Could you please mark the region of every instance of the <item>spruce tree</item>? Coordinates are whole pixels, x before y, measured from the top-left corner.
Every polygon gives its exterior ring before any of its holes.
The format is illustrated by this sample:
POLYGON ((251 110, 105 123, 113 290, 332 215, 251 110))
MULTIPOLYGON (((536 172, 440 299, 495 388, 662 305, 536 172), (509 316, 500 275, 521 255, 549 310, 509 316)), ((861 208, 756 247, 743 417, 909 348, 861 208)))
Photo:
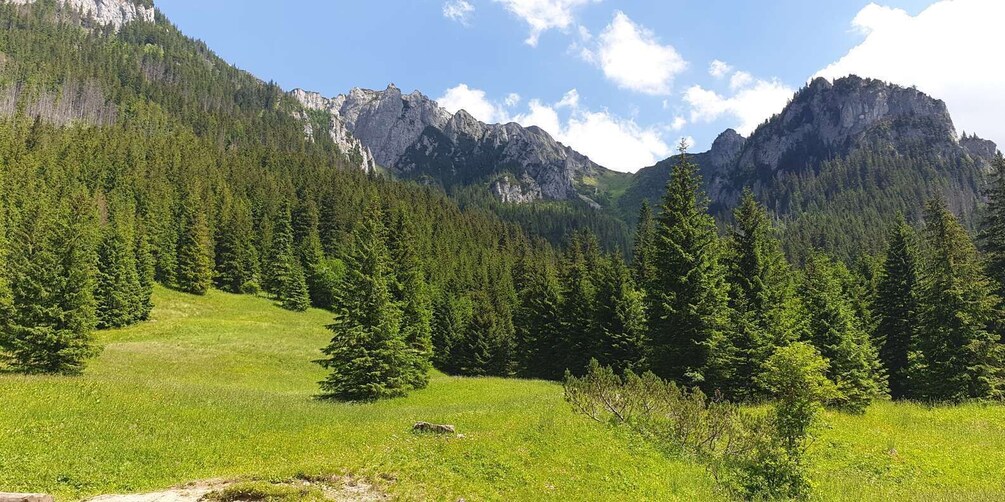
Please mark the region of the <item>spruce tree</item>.
POLYGON ((184 292, 199 295, 207 294, 212 281, 212 262, 210 256, 209 230, 206 218, 194 199, 194 195, 189 195, 182 206, 181 229, 178 241, 176 282, 178 289, 184 292))
POLYGON ((136 321, 142 321, 148 319, 153 308, 152 296, 155 282, 156 267, 154 258, 152 254, 149 238, 145 231, 138 232, 135 246, 136 258, 136 265, 138 277, 136 297, 138 301, 138 307, 136 321))
POLYGON ((129 325, 140 318, 143 300, 137 296, 140 292, 139 276, 136 266, 135 254, 130 243, 131 239, 114 214, 102 230, 97 252, 98 260, 96 285, 94 293, 97 307, 96 311, 99 328, 115 328, 129 325))
POLYGON ((12 312, 8 320, 2 342, 10 367, 15 371, 27 373, 78 373, 83 369, 86 359, 94 353, 91 343, 91 332, 96 324, 94 293, 94 279, 97 258, 95 252, 96 217, 93 200, 81 194, 74 194, 61 204, 41 197, 23 209, 13 229, 8 258, 10 277, 12 312))
MULTIPOLYGON (((553 269, 548 263, 524 263, 525 277, 524 286, 520 291, 520 301, 515 318, 517 354, 519 359, 518 374, 524 377, 556 380, 562 378, 565 368, 560 366, 556 356, 561 345, 562 327, 561 309, 562 305, 559 282, 553 269)), ((524 260, 531 261, 525 255, 524 260)))
POLYGON ((292 226, 294 245, 298 259, 303 267, 312 306, 320 308, 330 308, 332 292, 328 272, 319 232, 320 214, 316 204, 312 198, 305 196, 292 214, 292 226))
POLYGON ((917 331, 919 327, 917 266, 913 238, 913 230, 906 222, 902 214, 898 214, 897 221, 888 238, 888 248, 873 308, 878 322, 874 338, 879 348, 880 358, 888 374, 890 394, 892 398, 898 399, 910 396, 910 354, 916 347, 917 331))
POLYGON ((827 375, 836 385, 841 395, 833 403, 852 412, 863 412, 873 400, 885 392, 886 384, 878 354, 854 312, 851 302, 842 289, 840 265, 823 255, 815 254, 808 259, 800 295, 805 309, 808 339, 830 363, 827 375))
POLYGON ((483 291, 478 291, 471 294, 472 306, 472 311, 469 322, 464 328, 451 353, 457 374, 468 376, 484 376, 492 374, 491 368, 494 357, 493 350, 493 341, 498 329, 497 313, 488 294, 483 291))
POLYGON ((635 281, 641 288, 647 288, 652 284, 656 276, 657 267, 654 244, 655 225, 651 208, 647 200, 643 200, 638 219, 634 244, 632 265, 635 281))
POLYGON ((644 303, 644 294, 636 287, 630 270, 619 253, 615 253, 605 260, 598 275, 596 301, 596 323, 601 336, 595 355, 601 365, 610 367, 619 375, 626 370, 638 371, 645 367, 646 333, 646 319, 644 303))
POLYGON ((920 311, 922 320, 918 344, 923 359, 918 373, 924 385, 920 396, 932 400, 959 401, 971 398, 993 398, 1002 396, 1005 375, 1000 337, 989 329, 999 312, 1000 299, 994 295, 992 283, 985 274, 975 245, 942 199, 934 199, 925 206, 925 250, 920 311))
POLYGON ((985 253, 987 264, 987 274, 995 283, 996 291, 999 296, 1005 296, 1005 159, 999 151, 992 165, 992 170, 986 195, 988 200, 978 237, 981 251, 985 253))
POLYGON ((690 384, 699 383, 710 389, 722 385, 727 379, 726 371, 731 352, 725 331, 729 313, 723 267, 720 262, 721 247, 714 220, 707 212, 708 200, 702 189, 697 167, 688 157, 682 144, 680 157, 669 182, 656 220, 653 240, 657 266, 655 277, 647 292, 651 369, 660 377, 690 384))
POLYGON ((222 223, 217 232, 215 258, 216 262, 215 284, 222 290, 234 293, 254 293, 257 289, 258 262, 257 251, 254 245, 253 223, 251 211, 248 203, 241 199, 227 201, 222 211, 222 223))
POLYGON ((294 252, 294 246, 290 210, 284 206, 277 214, 274 222, 268 269, 269 278, 267 282, 280 305, 285 309, 295 311, 305 311, 310 305, 310 299, 304 271, 294 252))
POLYGON ((432 353, 431 327, 432 319, 432 303, 427 284, 416 247, 417 239, 411 221, 404 211, 398 211, 389 236, 388 242, 394 276, 392 287, 393 296, 401 311, 401 334, 408 348, 407 377, 409 385, 414 388, 425 388, 428 384, 432 353))
POLYGON ((400 334, 400 312, 393 300, 390 289, 391 274, 390 259, 384 240, 385 231, 377 206, 372 204, 353 234, 353 245, 346 257, 346 271, 335 305, 335 320, 328 328, 335 334, 330 343, 323 351, 325 357, 317 362, 331 373, 320 384, 323 397, 349 401, 367 401, 404 395, 409 388, 406 367, 408 349, 400 334))
POLYGON ((590 360, 595 355, 600 342, 600 335, 595 317, 596 287, 592 276, 597 272, 596 264, 599 260, 598 252, 590 236, 578 232, 573 238, 563 261, 563 270, 561 278, 561 294, 560 315, 561 335, 555 356, 561 363, 559 369, 563 375, 567 369, 577 376, 585 371, 590 360))
POLYGON ((791 272, 783 254, 766 209, 758 203, 750 190, 745 190, 734 214, 735 224, 730 234, 727 276, 731 288, 730 301, 733 317, 735 355, 732 382, 727 392, 731 395, 742 398, 752 398, 758 391, 755 380, 767 358, 778 348, 787 345, 794 340, 797 327, 791 272))

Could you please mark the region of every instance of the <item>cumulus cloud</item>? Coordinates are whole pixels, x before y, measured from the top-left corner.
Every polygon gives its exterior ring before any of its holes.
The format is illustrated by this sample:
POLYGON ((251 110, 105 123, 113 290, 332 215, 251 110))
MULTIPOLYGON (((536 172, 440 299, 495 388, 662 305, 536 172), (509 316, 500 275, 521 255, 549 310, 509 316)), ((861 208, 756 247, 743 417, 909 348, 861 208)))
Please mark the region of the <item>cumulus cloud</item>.
POLYGON ((687 125, 687 120, 682 116, 679 115, 674 117, 674 119, 669 128, 674 131, 680 131, 683 127, 687 125))
POLYGON ((565 30, 575 24, 575 10, 587 4, 596 3, 602 0, 493 0, 500 3, 509 11, 523 20, 530 25, 531 31, 526 41, 527 45, 536 46, 542 33, 551 29, 558 29, 565 30))
POLYGON ((852 74, 880 79, 906 86, 915 85, 920 90, 946 102, 958 128, 985 136, 1001 145, 1005 144, 1005 78, 1005 65, 999 64, 1005 57, 1005 47, 1001 33, 1001 20, 1005 18, 1005 2, 997 0, 942 0, 930 6, 914 17, 902 10, 874 4, 863 7, 852 22, 853 29, 864 35, 863 41, 838 60, 814 75, 832 79, 852 74))
POLYGON ((586 155, 599 164, 614 170, 630 172, 652 165, 670 155, 672 149, 664 140, 662 127, 641 127, 632 120, 615 116, 607 111, 592 111, 580 105, 580 98, 577 90, 571 90, 558 102, 550 105, 534 99, 529 103, 530 109, 527 113, 516 116, 514 120, 524 126, 537 126, 548 132, 559 141, 586 155), (559 114, 560 110, 569 114, 563 122, 559 114))
POLYGON ((466 26, 469 24, 470 18, 475 9, 471 3, 465 0, 448 0, 443 6, 442 11, 444 16, 449 19, 456 21, 466 26))
POLYGON ((663 45, 653 32, 635 23, 623 12, 618 11, 611 22, 599 36, 595 47, 581 50, 581 57, 602 69, 606 77, 622 88, 650 95, 669 95, 675 77, 686 69, 688 64, 672 45, 663 45))
POLYGON ((507 104, 515 96, 519 101, 519 96, 511 93, 502 104, 489 100, 483 90, 471 88, 466 84, 462 83, 445 91, 444 95, 436 99, 437 103, 451 113, 455 113, 460 110, 464 110, 480 121, 488 123, 499 123, 511 121, 507 110, 507 104))
POLYGON ((691 86, 685 91, 683 99, 691 108, 690 117, 691 121, 711 122, 724 117, 731 117, 736 123, 733 127, 741 134, 747 136, 763 121, 782 110, 795 91, 777 80, 768 80, 756 79, 745 72, 734 72, 730 80, 732 96, 724 96, 716 92, 697 85, 691 86))
POLYGON ((713 60, 710 64, 709 70, 709 74, 713 77, 718 79, 723 77, 728 74, 732 71, 732 67, 726 63, 720 60, 713 60))

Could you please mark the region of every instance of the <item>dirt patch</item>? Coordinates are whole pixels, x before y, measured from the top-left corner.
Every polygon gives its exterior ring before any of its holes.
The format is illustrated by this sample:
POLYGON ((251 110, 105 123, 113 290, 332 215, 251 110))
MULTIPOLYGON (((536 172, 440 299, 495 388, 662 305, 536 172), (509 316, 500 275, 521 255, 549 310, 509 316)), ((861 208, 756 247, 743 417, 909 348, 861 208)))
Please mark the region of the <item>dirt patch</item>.
POLYGON ((169 490, 140 494, 109 494, 88 499, 87 502, 186 502, 219 501, 219 502, 305 500, 347 502, 381 502, 390 500, 389 496, 373 483, 361 478, 350 476, 332 476, 334 477, 300 479, 279 483, 259 481, 223 480, 206 480, 189 483, 169 490))

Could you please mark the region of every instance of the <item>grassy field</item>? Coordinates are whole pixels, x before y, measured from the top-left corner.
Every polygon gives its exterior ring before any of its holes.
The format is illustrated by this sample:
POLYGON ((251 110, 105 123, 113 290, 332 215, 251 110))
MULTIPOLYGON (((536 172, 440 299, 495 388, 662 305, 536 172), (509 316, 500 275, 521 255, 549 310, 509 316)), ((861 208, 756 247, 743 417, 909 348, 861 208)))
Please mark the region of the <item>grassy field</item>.
MULTIPOLYGON (((140 326, 97 334, 104 351, 79 378, 0 375, 0 491, 44 491, 68 500, 103 493, 152 491, 195 480, 218 478, 284 480, 300 475, 352 475, 368 478, 397 499, 418 500, 717 500, 712 481, 701 466, 668 457, 624 434, 574 416, 562 399, 561 386, 543 382, 434 376, 429 388, 404 399, 368 405, 329 404, 311 399, 323 371, 311 363, 329 336, 324 327, 330 316, 326 312, 286 313, 262 299, 213 293, 202 299, 158 288, 153 320, 140 326), (447 438, 411 434, 410 425, 419 420, 454 424, 465 437, 447 438)), ((831 426, 813 447, 815 495, 829 500, 1005 500, 1005 408, 974 406, 940 409, 879 403, 863 417, 829 415, 831 426)))

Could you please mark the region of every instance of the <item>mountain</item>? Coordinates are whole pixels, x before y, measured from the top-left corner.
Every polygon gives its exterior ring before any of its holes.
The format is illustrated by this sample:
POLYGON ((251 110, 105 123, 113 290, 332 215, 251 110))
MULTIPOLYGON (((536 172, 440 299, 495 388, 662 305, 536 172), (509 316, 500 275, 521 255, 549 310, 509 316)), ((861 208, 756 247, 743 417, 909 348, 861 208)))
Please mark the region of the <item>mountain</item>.
MULTIPOLYGON (((114 30, 118 30, 124 25, 137 19, 153 23, 155 16, 155 10, 151 0, 56 0, 57 4, 66 7, 81 14, 87 23, 102 26, 111 26, 114 30)), ((23 5, 34 4, 38 0, 4 0, 15 5, 23 5)))
POLYGON ((346 94, 327 99, 316 93, 298 89, 290 92, 306 109, 330 113, 333 135, 340 135, 343 128, 359 141, 361 147, 371 152, 376 163, 402 178, 416 180, 449 188, 485 184, 501 200, 511 202, 529 202, 539 200, 581 200, 598 208, 599 181, 620 176, 598 165, 585 156, 560 143, 539 127, 524 127, 516 123, 488 124, 479 121, 464 110, 452 114, 419 92, 404 94, 392 84, 382 91, 355 88, 346 94))
MULTIPOLYGON (((743 189, 749 187, 777 216, 794 244, 804 248, 825 247, 849 256, 881 248, 883 232, 898 210, 917 220, 925 200, 938 194, 948 199, 953 210, 970 221, 978 203, 986 167, 997 149, 995 143, 972 136, 959 137, 945 103, 915 89, 852 76, 830 82, 819 77, 797 92, 788 105, 745 138, 731 129, 722 133, 707 152, 689 155, 700 167, 711 201, 711 211, 722 221, 727 221, 743 189)), ((678 158, 674 156, 638 172, 618 204, 624 218, 632 218, 644 199, 656 204, 678 158)))

